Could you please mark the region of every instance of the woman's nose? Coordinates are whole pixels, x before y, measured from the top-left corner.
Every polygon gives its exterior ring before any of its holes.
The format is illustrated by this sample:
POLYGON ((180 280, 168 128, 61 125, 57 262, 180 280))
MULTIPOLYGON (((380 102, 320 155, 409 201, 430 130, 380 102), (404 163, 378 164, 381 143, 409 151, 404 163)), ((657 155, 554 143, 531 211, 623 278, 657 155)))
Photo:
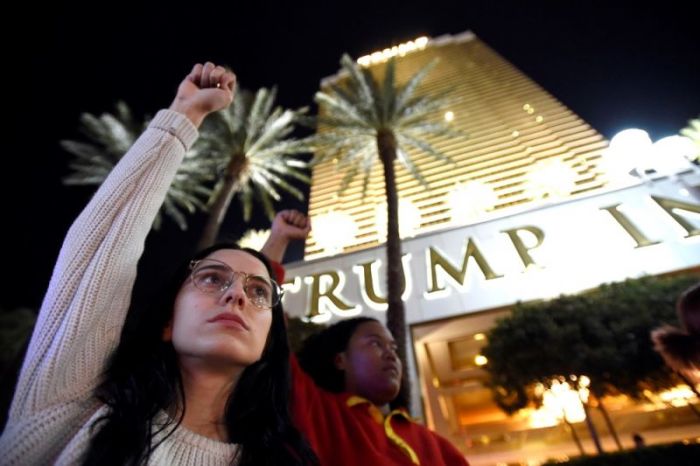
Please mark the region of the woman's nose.
POLYGON ((244 289, 243 280, 239 277, 235 277, 233 281, 229 287, 225 290, 221 298, 225 304, 233 304, 242 308, 246 305, 247 301, 247 297, 244 289))

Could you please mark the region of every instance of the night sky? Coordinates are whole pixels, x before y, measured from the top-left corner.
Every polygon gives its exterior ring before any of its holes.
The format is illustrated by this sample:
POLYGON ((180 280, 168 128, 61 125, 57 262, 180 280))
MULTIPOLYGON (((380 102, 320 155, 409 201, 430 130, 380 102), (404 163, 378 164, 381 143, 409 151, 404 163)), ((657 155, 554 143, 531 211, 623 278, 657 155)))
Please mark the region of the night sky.
MULTIPOLYGON (((60 179, 68 173, 68 156, 57 144, 63 138, 78 138, 78 115, 85 110, 94 114, 112 110, 117 99, 124 99, 138 115, 151 114, 170 103, 178 83, 196 61, 210 60, 233 67, 243 88, 279 85, 278 102, 291 108, 310 104, 321 78, 336 73, 341 54, 346 51, 355 57, 423 35, 435 37, 470 30, 608 138, 624 128, 637 127, 647 130, 654 139, 674 134, 700 113, 700 32, 697 17, 680 1, 663 1, 647 7, 643 2, 613 1, 427 1, 420 3, 378 0, 345 2, 194 2, 186 8, 173 2, 135 7, 122 2, 98 2, 100 7, 44 7, 25 1, 16 15, 4 14, 5 84, 3 91, 10 141, 2 174, 4 261, 0 310, 22 306, 38 308, 65 232, 94 189, 62 186, 60 179), (23 31, 10 33, 9 22, 23 31)), ((149 235, 136 297, 148 295, 178 262, 188 256, 199 233, 201 217, 191 218, 191 231, 182 233, 168 220, 162 232, 149 235)), ((230 213, 224 228, 233 237, 245 230, 236 211, 230 213)), ((298 259, 301 249, 298 245, 289 256, 298 259)), ((291 201, 280 206, 306 208, 291 201)))

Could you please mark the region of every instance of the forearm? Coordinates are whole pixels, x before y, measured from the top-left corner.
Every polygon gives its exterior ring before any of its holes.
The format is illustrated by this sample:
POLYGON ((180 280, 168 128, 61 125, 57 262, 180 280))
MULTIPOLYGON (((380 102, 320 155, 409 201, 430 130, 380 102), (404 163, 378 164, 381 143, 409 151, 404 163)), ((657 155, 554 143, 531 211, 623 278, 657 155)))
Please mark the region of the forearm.
POLYGON ((180 115, 164 112, 156 117, 151 125, 118 164, 71 227, 63 244, 31 341, 10 416, 38 410, 49 404, 90 390, 97 380, 108 355, 116 345, 128 307, 137 264, 148 232, 185 151, 196 136, 196 129, 180 115))
POLYGON ((277 262, 281 264, 283 261, 284 255, 289 244, 289 239, 282 235, 277 235, 273 232, 272 232, 261 249, 260 252, 264 254, 269 259, 277 262))
POLYGON ((85 263, 71 264, 76 258, 85 258, 110 242, 126 240, 128 244, 142 244, 160 207, 187 148, 191 146, 197 136, 197 130, 183 115, 169 111, 160 111, 144 132, 110 173, 88 204, 71 226, 64 241, 56 266, 57 270, 67 264, 72 265, 69 270, 74 272, 76 267, 86 267, 85 263), (114 223, 119 217, 128 217, 128 224, 116 231, 114 223))
POLYGON ((184 102, 180 99, 176 98, 168 109, 181 114, 188 118, 195 128, 199 128, 204 119, 208 113, 204 112, 200 109, 184 102))

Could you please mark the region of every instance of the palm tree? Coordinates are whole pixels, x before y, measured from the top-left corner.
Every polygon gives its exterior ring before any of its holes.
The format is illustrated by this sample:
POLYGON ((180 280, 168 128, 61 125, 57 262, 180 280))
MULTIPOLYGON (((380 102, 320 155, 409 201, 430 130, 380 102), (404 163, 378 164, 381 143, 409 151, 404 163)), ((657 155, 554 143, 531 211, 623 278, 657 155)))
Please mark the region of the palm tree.
POLYGON ((690 157, 691 161, 697 164, 700 164, 700 116, 699 118, 688 120, 688 126, 684 128, 680 131, 680 134, 690 139, 694 143, 695 147, 695 153, 690 157))
MULTIPOLYGON (((431 63, 420 69, 402 86, 395 82, 395 61, 391 58, 385 67, 383 81, 379 81, 367 68, 362 68, 346 54, 341 59, 341 73, 348 76, 316 93, 315 100, 319 107, 319 132, 313 138, 315 152, 314 165, 329 159, 337 158, 340 166, 349 167, 341 183, 340 192, 344 191, 360 171, 364 175, 362 193, 366 193, 371 170, 378 160, 383 168, 387 206, 387 287, 388 295, 387 326, 395 337, 402 362, 406 366, 406 338, 404 305, 401 296, 403 277, 401 261, 401 241, 399 236, 398 201, 394 163, 398 159, 409 172, 425 186, 425 180, 410 158, 409 149, 429 154, 442 161, 450 162, 449 158, 435 149, 425 140, 427 136, 456 134, 443 124, 431 118, 432 114, 444 106, 446 101, 444 96, 417 95, 415 90, 436 63, 431 63)), ((409 383, 403 383, 405 389, 393 404, 406 406, 410 398, 409 383)))
MULTIPOLYGON (((64 149, 76 157, 68 164, 74 172, 63 179, 65 185, 100 185, 115 165, 123 156, 150 122, 149 116, 140 122, 135 121, 126 102, 118 101, 114 114, 107 113, 97 116, 87 113, 80 114, 80 130, 90 142, 84 142, 72 140, 63 140, 59 143, 64 149)), ((205 202, 212 192, 207 187, 215 177, 212 162, 204 157, 198 157, 190 150, 183 161, 167 194, 163 205, 154 222, 154 229, 160 228, 163 213, 172 218, 182 230, 188 229, 184 212, 193 213, 198 209, 206 210, 205 202)))
POLYGON ((281 190, 301 200, 305 199, 303 193, 289 182, 288 177, 307 183, 311 181, 305 172, 308 163, 299 158, 289 156, 310 151, 305 141, 289 137, 296 123, 300 122, 308 109, 304 108, 293 110, 273 107, 277 89, 260 88, 255 94, 242 90, 238 91, 233 104, 227 109, 217 113, 215 117, 205 122, 199 144, 195 148, 198 153, 206 154, 214 160, 220 175, 209 201, 209 217, 200 241, 199 248, 206 247, 215 241, 232 198, 238 193, 242 205, 244 221, 250 220, 254 197, 261 201, 269 220, 274 217, 273 201, 281 200, 281 190))
MULTIPOLYGON (((304 170, 308 167, 305 161, 287 155, 308 152, 307 146, 301 141, 288 137, 307 109, 290 110, 279 107, 273 108, 276 90, 261 88, 253 95, 250 91, 239 90, 233 105, 205 120, 198 140, 186 156, 176 175, 154 224, 156 230, 161 224, 161 211, 171 217, 183 230, 187 228, 185 213, 194 213, 197 209, 210 212, 199 243, 200 249, 215 242, 233 196, 239 192, 245 221, 250 221, 254 199, 260 199, 270 220, 274 215, 273 201, 281 200, 280 191, 285 191, 300 200, 304 199, 303 193, 284 178, 293 178, 306 183, 310 181, 304 170)), ((114 114, 107 113, 97 116, 87 113, 80 115, 81 130, 90 142, 67 140, 61 141, 62 148, 76 156, 69 166, 75 171, 63 180, 67 185, 99 185, 148 124, 149 118, 142 123, 136 123, 128 106, 120 100, 114 114)))

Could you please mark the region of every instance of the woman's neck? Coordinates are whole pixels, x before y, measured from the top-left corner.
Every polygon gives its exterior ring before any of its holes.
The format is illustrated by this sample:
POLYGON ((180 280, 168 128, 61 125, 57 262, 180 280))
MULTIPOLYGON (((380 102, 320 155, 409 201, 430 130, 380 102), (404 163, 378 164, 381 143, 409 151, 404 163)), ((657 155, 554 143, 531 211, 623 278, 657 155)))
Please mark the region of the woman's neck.
POLYGON ((182 426, 193 432, 208 438, 228 443, 228 435, 224 418, 226 405, 230 396, 234 389, 243 369, 230 367, 224 368, 203 367, 195 364, 185 364, 181 362, 180 367, 183 384, 185 403, 185 412, 182 422, 182 426))

